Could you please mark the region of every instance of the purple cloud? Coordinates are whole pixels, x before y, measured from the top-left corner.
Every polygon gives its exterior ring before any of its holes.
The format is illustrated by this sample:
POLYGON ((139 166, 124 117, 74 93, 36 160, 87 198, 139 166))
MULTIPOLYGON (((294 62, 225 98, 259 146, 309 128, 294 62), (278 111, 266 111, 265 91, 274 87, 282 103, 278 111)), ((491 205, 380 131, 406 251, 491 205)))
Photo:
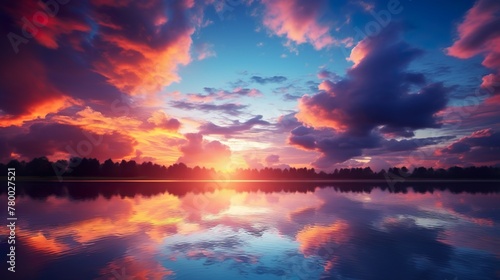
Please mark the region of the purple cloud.
POLYGON ((175 108, 187 110, 197 110, 201 111, 210 112, 215 111, 224 113, 230 115, 237 115, 241 114, 241 110, 246 108, 249 106, 240 104, 230 103, 223 104, 217 105, 219 104, 205 103, 192 103, 184 101, 172 101, 171 106, 175 108))
POLYGON ((227 126, 220 126, 210 122, 205 123, 200 126, 200 133, 205 134, 216 134, 228 136, 250 130, 256 125, 270 125, 270 123, 266 121, 262 120, 262 115, 258 115, 242 123, 237 120, 231 125, 227 126))
POLYGON ((281 83, 286 81, 287 79, 286 77, 282 76, 261 77, 259 76, 252 76, 251 79, 251 81, 262 85, 270 83, 281 83))

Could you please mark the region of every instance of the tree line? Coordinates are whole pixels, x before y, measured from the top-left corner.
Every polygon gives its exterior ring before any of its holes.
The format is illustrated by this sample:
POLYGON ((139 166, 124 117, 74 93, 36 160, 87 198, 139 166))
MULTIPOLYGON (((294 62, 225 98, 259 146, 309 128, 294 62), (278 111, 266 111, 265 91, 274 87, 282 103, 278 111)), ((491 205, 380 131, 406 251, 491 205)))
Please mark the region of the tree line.
POLYGON ((16 168, 16 176, 61 177, 69 178, 73 177, 102 178, 133 178, 156 179, 249 179, 253 180, 258 179, 321 179, 325 180, 348 179, 388 179, 393 180, 412 179, 500 179, 500 168, 489 166, 451 167, 447 169, 440 168, 436 169, 432 168, 420 167, 410 170, 405 167, 393 167, 375 173, 370 167, 344 168, 337 169, 329 173, 322 171, 318 172, 313 168, 287 168, 283 169, 266 167, 261 169, 237 169, 229 173, 219 172, 212 168, 198 167, 189 167, 183 163, 177 163, 167 166, 149 162, 138 163, 132 160, 128 161, 124 160, 115 163, 110 159, 101 162, 94 158, 82 158, 74 157, 69 160, 59 160, 53 163, 45 157, 38 157, 28 162, 12 160, 6 164, 0 163, 0 170, 11 168, 16 168))
POLYGON ((217 171, 212 168, 198 167, 189 167, 183 163, 177 163, 167 166, 149 162, 138 163, 133 160, 114 162, 110 159, 101 162, 94 158, 82 158, 74 157, 69 160, 59 160, 53 163, 45 157, 38 157, 28 162, 13 160, 6 164, 0 163, 0 167, 3 171, 7 168, 15 168, 17 176, 63 177, 112 178, 183 179, 223 179, 227 178, 247 180, 266 179, 321 179, 325 180, 346 179, 384 179, 399 180, 407 178, 430 179, 500 179, 500 168, 489 166, 451 167, 447 169, 440 168, 436 169, 432 168, 420 167, 410 170, 405 167, 394 167, 376 172, 369 167, 344 168, 336 169, 330 173, 322 171, 318 172, 313 168, 297 168, 293 167, 284 169, 266 167, 261 169, 237 169, 229 174, 217 171))

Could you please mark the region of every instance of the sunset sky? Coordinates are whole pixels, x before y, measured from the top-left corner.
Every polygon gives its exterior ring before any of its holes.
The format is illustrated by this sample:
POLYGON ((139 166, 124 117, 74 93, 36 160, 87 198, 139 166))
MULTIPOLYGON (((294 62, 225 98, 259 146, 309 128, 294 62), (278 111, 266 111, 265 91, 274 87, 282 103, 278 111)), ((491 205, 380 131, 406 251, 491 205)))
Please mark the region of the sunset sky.
POLYGON ((342 167, 370 166, 375 170, 392 166, 448 167, 454 165, 500 165, 500 0, 456 1, 366 0, 362 1, 254 0, 150 0, 146 1, 114 0, 69 1, 65 0, 26 1, 3 2, 0 13, 2 39, 0 45, 0 162, 44 156, 52 160, 67 159, 72 156, 119 160, 151 161, 167 165, 178 162, 221 169, 276 167, 311 167, 327 171, 342 167))

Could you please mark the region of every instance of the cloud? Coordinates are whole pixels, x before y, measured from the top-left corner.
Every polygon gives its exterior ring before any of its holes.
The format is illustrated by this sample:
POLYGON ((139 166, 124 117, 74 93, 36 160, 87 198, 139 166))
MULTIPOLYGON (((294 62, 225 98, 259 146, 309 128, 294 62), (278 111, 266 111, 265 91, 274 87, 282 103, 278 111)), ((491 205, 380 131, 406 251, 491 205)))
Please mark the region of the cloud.
POLYGON ((190 133, 185 135, 187 142, 179 148, 183 155, 176 161, 193 166, 195 165, 209 167, 213 167, 218 169, 222 169, 228 166, 231 161, 231 151, 229 147, 218 141, 208 141, 203 139, 203 135, 200 133, 190 133))
POLYGON ((15 125, 21 125, 23 121, 38 118, 44 118, 48 113, 57 112, 80 102, 75 99, 70 97, 52 85, 49 80, 48 75, 48 71, 42 62, 37 60, 31 52, 27 50, 21 56, 5 55, 7 51, 5 50, 0 70, 2 77, 0 81, 0 126, 15 125))
MULTIPOLYGON (((190 50, 192 43, 191 36, 202 20, 204 5, 193 5, 192 1, 182 0, 168 1, 153 0, 146 3, 139 3, 132 1, 108 1, 74 2, 54 6, 40 5, 35 1, 18 4, 13 2, 1 9, 7 15, 6 26, 17 25, 19 35, 25 26, 31 26, 36 32, 34 39, 38 50, 44 51, 56 49, 62 52, 71 51, 75 59, 88 62, 88 68, 106 78, 107 82, 123 92, 133 95, 144 94, 153 94, 163 87, 180 79, 177 73, 178 66, 187 64, 191 61, 190 50), (42 26, 33 17, 41 13, 47 17, 44 21, 41 16, 37 17, 44 22, 42 26), (27 23, 22 18, 28 18, 33 22, 27 23)), ((20 55, 24 55, 24 51, 35 47, 23 43, 18 45, 20 55)), ((205 58, 208 53, 204 50, 205 58)))
POLYGON ((35 157, 46 156, 67 156, 90 157, 104 160, 109 158, 116 159, 121 159, 132 154, 137 143, 132 137, 116 132, 102 134, 98 134, 73 125, 52 123, 51 124, 41 123, 35 123, 30 126, 28 131, 11 136, 4 140, 7 144, 8 152, 17 154, 24 159, 29 160, 35 157))
POLYGON ((194 50, 197 58, 199 60, 203 60, 210 57, 214 57, 216 56, 216 52, 212 49, 215 47, 211 44, 206 43, 202 43, 195 46, 194 50))
POLYGON ((392 24, 377 36, 365 39, 359 43, 357 47, 362 45, 365 52, 357 61, 356 65, 347 71, 347 76, 336 82, 324 81, 319 87, 323 90, 314 95, 302 97, 299 103, 300 112, 295 116, 304 123, 316 127, 328 127, 354 135, 368 135, 375 127, 384 126, 412 131, 416 129, 439 127, 440 123, 435 114, 444 108, 448 101, 447 94, 452 90, 439 83, 423 84, 424 78, 422 73, 412 73, 405 71, 410 62, 422 54, 421 50, 412 47, 399 39, 402 30, 400 26, 392 24), (421 87, 418 91, 412 92, 413 87, 421 87))
POLYGON ((264 85, 262 84, 275 83, 281 83, 287 80, 287 78, 283 76, 274 76, 268 77, 252 76, 251 79, 252 82, 258 83, 264 85))
POLYGON ((363 1, 359 1, 355 3, 359 4, 358 5, 362 7, 365 12, 369 12, 374 10, 375 6, 373 3, 371 3, 363 1))
POLYGON ((451 47, 447 48, 447 54, 462 59, 466 59, 480 54, 484 55, 484 59, 482 63, 485 67, 495 70, 496 72, 483 77, 482 88, 491 88, 493 93, 500 93, 500 27, 500 18, 498 15, 500 12, 500 2, 495 0, 479 0, 474 5, 466 14, 463 21, 458 27, 458 38, 451 47))
POLYGON ((279 163, 280 159, 279 155, 271 154, 273 155, 269 155, 265 158, 265 162, 268 164, 266 165, 272 165, 278 163, 279 163))
POLYGON ((205 102, 217 100, 229 99, 238 98, 246 96, 253 97, 262 96, 262 94, 259 90, 252 88, 244 88, 238 86, 231 91, 220 89, 213 88, 209 87, 204 87, 205 93, 187 94, 188 100, 196 102, 205 102))
POLYGON ((329 71, 325 69, 321 69, 323 70, 319 71, 317 75, 318 79, 329 80, 337 80, 339 77, 336 73, 329 71))
POLYGON ((277 87, 273 89, 273 92, 282 96, 283 100, 288 101, 295 101, 300 98, 305 94, 317 91, 320 84, 314 81, 308 80, 310 81, 300 82, 296 81, 290 82, 288 84, 277 87))
POLYGON ((271 168, 275 168, 284 169, 290 168, 290 165, 281 163, 280 160, 280 156, 276 154, 271 154, 267 156, 264 159, 265 162, 267 167, 271 168))
POLYGON ((295 0, 262 0, 265 7, 263 22, 268 29, 276 35, 286 37, 288 41, 288 46, 292 43, 299 44, 306 43, 310 43, 315 49, 319 50, 338 43, 337 40, 330 35, 330 25, 322 22, 321 21, 328 2, 323 0, 319 1, 295 0))
POLYGON ((302 125, 302 123, 298 121, 296 117, 295 118, 296 111, 291 113, 279 116, 276 124, 275 124, 278 133, 289 132, 293 129, 297 127, 302 125))
POLYGON ((316 147, 322 154, 312 165, 322 168, 330 167, 332 163, 337 163, 344 162, 354 157, 361 156, 363 149, 376 148, 380 139, 377 135, 371 135, 368 137, 359 137, 343 135, 340 135, 335 137, 322 139, 316 142, 316 147))
POLYGON ((146 4, 134 2, 120 3, 101 1, 94 1, 92 8, 92 17, 99 29, 92 43, 93 47, 100 50, 93 63, 94 69, 106 78, 109 82, 119 89, 133 95, 155 93, 163 87, 180 80, 176 70, 179 65, 186 65, 191 61, 190 50, 192 43, 191 35, 195 32, 195 24, 198 20, 196 11, 188 1, 178 0, 169 2, 157 1, 152 1, 146 4))
POLYGON ((10 2, 0 8, 1 20, 0 30, 5 34, 13 33, 24 38, 20 44, 13 44, 7 39, 0 43, 0 57, 2 62, 0 88, 0 126, 17 125, 21 126, 24 122, 57 114, 68 114, 87 106, 106 115, 117 115, 115 108, 121 106, 129 111, 132 99, 125 95, 146 95, 147 97, 134 98, 134 102, 141 102, 155 94, 164 86, 179 80, 177 68, 190 62, 191 36, 203 17, 203 5, 194 5, 194 2, 185 0, 163 1, 153 0, 146 3, 137 3, 133 1, 80 1, 63 4, 57 1, 41 2, 34 1, 20 2, 10 2), (34 34, 33 38, 25 31, 27 25, 34 34), (18 54, 13 56, 16 49, 18 54), (22 92, 23 98, 18 97, 22 92))
POLYGON ((444 148, 437 151, 437 155, 444 157, 447 156, 458 159, 455 163, 463 165, 464 163, 471 162, 479 164, 497 163, 500 159, 500 132, 496 132, 491 129, 482 129, 474 132, 467 136, 461 138, 444 148))
POLYGON ((385 125, 380 128, 379 131, 380 132, 387 136, 392 137, 403 137, 407 138, 415 136, 414 132, 406 127, 394 127, 389 125, 385 125))
POLYGON ((399 140, 393 139, 385 139, 381 134, 376 131, 371 132, 369 135, 351 135, 347 133, 336 132, 329 128, 313 129, 315 128, 304 126, 299 126, 291 131, 288 139, 288 143, 296 147, 304 150, 317 151, 321 155, 311 164, 315 167, 324 169, 332 167, 336 164, 345 162, 353 158, 363 156, 371 156, 386 155, 389 153, 413 151, 423 147, 434 145, 446 142, 455 137, 449 136, 404 139, 399 140))
POLYGON ((250 130, 257 125, 262 125, 266 126, 271 124, 269 122, 262 120, 262 115, 258 115, 242 123, 238 120, 234 121, 232 125, 226 126, 219 126, 211 122, 204 123, 200 127, 200 133, 205 134, 216 134, 228 136, 250 130))
POLYGON ((403 139, 399 140, 393 139, 387 139, 389 140, 384 139, 381 144, 382 151, 379 153, 395 152, 406 151, 410 151, 415 150, 421 147, 429 146, 439 144, 449 140, 455 138, 454 136, 442 136, 438 137, 417 138, 407 139, 403 139))
POLYGON ((158 159, 154 157, 143 156, 143 152, 137 149, 136 150, 135 157, 130 158, 131 161, 135 161, 137 163, 150 162, 154 162, 158 159))
POLYGON ((202 111, 209 112, 215 111, 224 113, 230 115, 238 115, 242 113, 241 110, 246 108, 249 106, 238 104, 232 103, 228 103, 217 105, 219 104, 205 103, 192 103, 184 101, 172 101, 171 106, 179 109, 190 110, 198 110, 202 111))
MULTIPOLYGON (((21 2, 15 1, 3 4, 3 10, 7 12, 14 24, 18 28, 14 34, 25 37, 24 39, 33 37, 34 40, 43 47, 51 49, 57 49, 61 47, 61 41, 66 40, 71 41, 73 48, 80 48, 82 38, 80 34, 91 31, 91 27, 84 17, 73 12, 63 3, 49 1, 45 2, 29 1, 21 2), (27 31, 21 32, 23 28, 27 31)), ((26 46, 25 43, 17 43, 11 49, 17 49, 16 53, 22 52, 26 46)), ((72 3, 73 6, 82 6, 78 3, 72 3)), ((17 42, 19 38, 11 41, 17 42)))
POLYGON ((244 160, 248 168, 253 169, 260 169, 264 168, 264 166, 261 161, 261 158, 251 155, 244 155, 244 160))
POLYGON ((180 124, 179 120, 178 120, 174 118, 170 118, 162 111, 157 111, 153 113, 151 117, 147 119, 147 126, 151 126, 151 128, 158 127, 167 130, 176 131, 180 128, 181 124, 180 124))
POLYGON ((434 140, 430 139, 422 145, 414 145, 409 141, 386 140, 382 135, 398 137, 414 137, 414 130, 440 127, 441 123, 436 114, 446 106, 450 89, 439 83, 427 83, 423 73, 413 73, 406 70, 410 62, 421 55, 422 51, 414 48, 400 40, 402 25, 392 24, 376 36, 364 39, 352 51, 361 50, 355 60, 355 65, 347 71, 346 77, 335 81, 325 80, 317 87, 321 90, 313 96, 304 95, 299 102, 299 111, 295 117, 305 125, 292 131, 289 137, 289 143, 303 149, 320 151, 321 155, 312 165, 325 168, 363 155, 372 149, 382 149, 387 152, 415 148, 432 144, 434 140))

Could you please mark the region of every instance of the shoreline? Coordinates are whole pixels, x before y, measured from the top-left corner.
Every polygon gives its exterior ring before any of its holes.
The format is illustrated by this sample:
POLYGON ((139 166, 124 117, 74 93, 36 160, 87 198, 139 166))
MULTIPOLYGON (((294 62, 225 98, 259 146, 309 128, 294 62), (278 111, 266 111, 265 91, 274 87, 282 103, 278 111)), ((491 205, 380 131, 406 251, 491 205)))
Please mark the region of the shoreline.
MULTIPOLYGON (((414 178, 408 179, 403 178, 394 180, 378 179, 159 179, 137 178, 112 178, 108 177, 98 178, 94 177, 84 178, 64 178, 60 180, 56 177, 17 177, 17 182, 64 182, 68 183, 77 182, 90 182, 97 183, 101 182, 118 183, 134 182, 165 183, 177 183, 179 182, 194 183, 225 182, 234 183, 303 183, 354 183, 359 182, 386 183, 438 183, 445 182, 452 183, 460 182, 483 183, 500 183, 500 179, 418 179, 414 178)), ((0 177, 0 178, 4 179, 8 177, 0 177)))

